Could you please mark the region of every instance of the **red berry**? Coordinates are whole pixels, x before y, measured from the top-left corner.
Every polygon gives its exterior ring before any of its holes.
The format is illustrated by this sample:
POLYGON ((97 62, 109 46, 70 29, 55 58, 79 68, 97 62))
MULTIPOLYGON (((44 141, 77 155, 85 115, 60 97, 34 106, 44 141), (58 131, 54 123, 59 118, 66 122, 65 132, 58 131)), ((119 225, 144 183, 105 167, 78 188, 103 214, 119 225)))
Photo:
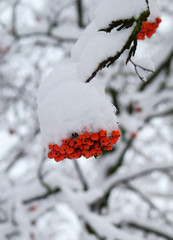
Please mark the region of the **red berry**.
POLYGON ((52 151, 52 155, 55 159, 55 157, 59 157, 60 156, 60 152, 59 152, 55 150, 52 151))
POLYGON ((109 143, 109 141, 107 137, 102 137, 100 138, 101 146, 107 146, 109 143))
POLYGON ((49 145, 49 149, 53 150, 54 149, 54 145, 50 144, 49 145))
POLYGON ((86 132, 85 135, 86 138, 90 138, 91 136, 89 132, 86 132))
POLYGON ((91 138, 93 141, 97 141, 99 139, 99 135, 97 133, 93 133, 91 136, 91 138))
POLYGON ((68 144, 69 143, 69 139, 63 139, 62 142, 64 144, 68 144))
POLYGON ((73 147, 69 147, 69 150, 68 148, 66 152, 69 154, 73 153, 74 152, 74 148, 73 147))
POLYGON ((60 147, 56 144, 54 146, 54 150, 59 151, 60 151, 60 147))
POLYGON ((73 145, 74 147, 74 141, 72 139, 70 140, 68 145, 72 147, 73 145))
POLYGON ((52 159, 53 157, 52 153, 50 152, 47 154, 48 158, 52 159))
POLYGON ((106 132, 107 133, 105 130, 101 130, 99 133, 100 136, 102 137, 106 136, 106 132))

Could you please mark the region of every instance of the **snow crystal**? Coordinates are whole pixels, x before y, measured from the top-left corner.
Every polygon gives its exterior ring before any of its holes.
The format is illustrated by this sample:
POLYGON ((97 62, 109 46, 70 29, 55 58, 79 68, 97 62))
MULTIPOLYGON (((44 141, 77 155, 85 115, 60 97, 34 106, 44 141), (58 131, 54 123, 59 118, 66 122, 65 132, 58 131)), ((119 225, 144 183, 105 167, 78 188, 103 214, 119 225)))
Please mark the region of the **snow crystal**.
POLYGON ((75 64, 70 62, 59 66, 45 78, 40 87, 38 97, 38 111, 41 131, 43 144, 47 150, 48 144, 61 144, 61 140, 64 138, 71 137, 72 133, 82 133, 82 131, 97 132, 102 129, 106 129, 109 135, 113 129, 118 129, 117 120, 114 107, 106 96, 103 88, 96 80, 89 84, 80 82, 76 73, 75 64))

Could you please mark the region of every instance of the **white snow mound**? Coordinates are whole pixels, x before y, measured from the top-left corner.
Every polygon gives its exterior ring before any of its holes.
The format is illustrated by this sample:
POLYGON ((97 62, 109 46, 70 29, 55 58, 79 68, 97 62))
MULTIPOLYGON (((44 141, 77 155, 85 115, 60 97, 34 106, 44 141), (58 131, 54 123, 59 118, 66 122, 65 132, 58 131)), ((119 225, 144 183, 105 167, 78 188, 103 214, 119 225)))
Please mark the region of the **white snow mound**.
POLYGON ((97 7, 96 6, 95 15, 95 21, 98 28, 98 29, 106 27, 108 27, 111 22, 114 21, 121 19, 136 17, 134 18, 138 18, 143 11, 147 10, 147 5, 145 0, 103 0, 99 3, 101 4, 97 7))
POLYGON ((66 65, 60 66, 47 76, 42 83, 39 89, 38 100, 38 113, 40 124, 42 139, 44 147, 47 149, 49 144, 55 144, 61 145, 61 139, 71 137, 72 133, 76 132, 80 134, 86 131, 93 132, 97 132, 102 129, 107 130, 110 135, 112 130, 118 130, 117 119, 115 114, 116 110, 105 94, 104 89, 95 79, 92 83, 83 83, 78 80, 75 68, 75 64, 71 63, 67 63, 66 65))

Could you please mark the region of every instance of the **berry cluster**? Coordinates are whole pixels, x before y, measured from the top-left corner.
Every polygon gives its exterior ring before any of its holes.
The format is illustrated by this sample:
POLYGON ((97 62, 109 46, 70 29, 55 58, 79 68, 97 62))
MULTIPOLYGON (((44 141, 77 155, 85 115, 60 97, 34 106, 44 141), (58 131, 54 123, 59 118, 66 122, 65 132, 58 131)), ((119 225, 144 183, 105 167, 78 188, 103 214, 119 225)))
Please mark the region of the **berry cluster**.
POLYGON ((141 31, 138 33, 137 38, 139 40, 144 40, 146 35, 148 38, 152 38, 151 37, 156 31, 156 30, 161 22, 161 19, 160 18, 156 18, 155 20, 156 21, 152 23, 148 22, 143 22, 141 31))
POLYGON ((78 135, 77 133, 73 134, 71 138, 69 139, 63 139, 62 141, 62 145, 60 146, 56 145, 58 144, 51 145, 50 143, 49 147, 50 151, 47 156, 52 159, 54 158, 57 162, 64 160, 65 158, 74 159, 80 158, 82 156, 86 157, 84 158, 89 158, 93 156, 96 157, 98 156, 105 150, 109 151, 112 150, 112 145, 116 143, 121 135, 119 130, 113 131, 112 130, 112 135, 109 137, 107 137, 107 131, 103 130, 102 130, 98 133, 93 133, 85 132, 84 134, 78 135))

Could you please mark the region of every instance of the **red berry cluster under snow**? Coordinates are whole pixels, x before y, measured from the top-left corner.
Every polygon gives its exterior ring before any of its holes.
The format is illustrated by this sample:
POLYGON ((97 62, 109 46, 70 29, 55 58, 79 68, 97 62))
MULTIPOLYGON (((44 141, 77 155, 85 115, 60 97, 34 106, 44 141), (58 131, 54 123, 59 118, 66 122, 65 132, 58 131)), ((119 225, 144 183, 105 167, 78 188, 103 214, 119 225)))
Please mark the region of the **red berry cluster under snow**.
POLYGON ((138 33, 137 38, 139 40, 144 40, 147 35, 148 38, 152 38, 151 37, 156 31, 156 30, 161 22, 161 19, 160 18, 156 18, 155 20, 156 21, 152 23, 145 21, 147 22, 143 22, 141 31, 138 33))
POLYGON ((84 156, 86 158, 95 157, 99 156, 102 152, 106 150, 108 151, 112 150, 112 145, 116 143, 121 135, 119 130, 113 131, 110 137, 107 136, 107 131, 103 130, 102 130, 98 133, 92 133, 86 132, 83 134, 78 135, 77 133, 73 134, 71 139, 63 139, 62 141, 62 145, 60 146, 56 145, 58 144, 51 145, 53 144, 49 144, 50 153, 49 151, 48 156, 48 157, 53 159, 53 158, 58 162, 64 160, 65 158, 74 159, 81 158, 79 157, 84 156))

